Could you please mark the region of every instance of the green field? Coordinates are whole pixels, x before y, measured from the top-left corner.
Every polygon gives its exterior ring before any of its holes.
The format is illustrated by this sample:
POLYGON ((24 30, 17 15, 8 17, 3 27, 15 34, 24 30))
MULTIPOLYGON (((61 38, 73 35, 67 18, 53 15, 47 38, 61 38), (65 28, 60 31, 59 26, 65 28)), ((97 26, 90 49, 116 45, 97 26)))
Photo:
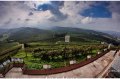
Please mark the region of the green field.
POLYGON ((4 51, 5 50, 15 46, 19 44, 16 42, 12 42, 14 43, 1 43, 0 46, 0 52, 4 51))
POLYGON ((29 46, 25 47, 25 50, 19 50, 19 51, 15 56, 14 54, 13 58, 23 58, 25 63, 27 66, 27 68, 32 69, 42 69, 43 67, 43 65, 47 64, 51 65, 52 68, 56 68, 63 67, 69 65, 70 65, 69 62, 71 60, 76 60, 76 63, 80 63, 78 62, 85 60, 87 57, 87 55, 96 56, 97 52, 101 50, 102 47, 103 49, 103 46, 99 44, 92 44, 94 45, 86 44, 78 44, 80 43, 76 44, 77 43, 73 44, 74 43, 67 44, 63 43, 65 44, 62 43, 60 44, 46 43, 48 42, 44 43, 46 42, 42 43, 41 42, 37 43, 39 42, 35 43, 36 42, 27 44, 29 46), (64 57, 64 55, 60 53, 64 53, 61 51, 64 50, 65 48, 64 54, 66 54, 66 57, 64 57), (76 54, 76 56, 74 55, 75 53, 72 52, 77 52, 76 54), (92 50, 91 50, 88 48, 92 48, 92 50), (81 54, 79 56, 77 53, 81 54), (38 50, 36 53, 35 50, 38 50), (78 53, 77 51, 75 50, 78 50, 78 53), (44 56, 43 58, 41 57, 44 56), (40 48, 40 52, 39 50, 40 48), (97 45, 99 46, 96 46, 97 45))

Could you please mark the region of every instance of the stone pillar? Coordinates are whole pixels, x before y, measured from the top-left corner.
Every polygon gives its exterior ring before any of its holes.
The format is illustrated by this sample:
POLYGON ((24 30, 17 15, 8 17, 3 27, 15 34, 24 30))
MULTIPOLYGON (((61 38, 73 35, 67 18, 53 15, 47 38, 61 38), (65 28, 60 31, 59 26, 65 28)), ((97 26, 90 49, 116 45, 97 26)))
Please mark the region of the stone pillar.
POLYGON ((70 64, 75 64, 76 62, 76 60, 72 60, 71 59, 70 64))
POLYGON ((97 54, 100 54, 102 52, 97 52, 97 54))
POLYGON ((47 69, 51 68, 51 65, 49 65, 45 64, 44 66, 43 64, 43 69, 47 69))
POLYGON ((104 49, 105 52, 107 49, 104 49))
POLYGON ((24 44, 22 44, 22 50, 26 49, 24 48, 24 44))
POLYGON ((91 55, 87 55, 87 59, 91 58, 91 55))
POLYGON ((65 37, 65 42, 70 42, 70 37, 71 36, 67 35, 65 37))
POLYGON ((110 49, 111 45, 110 43, 108 46, 108 49, 110 49))

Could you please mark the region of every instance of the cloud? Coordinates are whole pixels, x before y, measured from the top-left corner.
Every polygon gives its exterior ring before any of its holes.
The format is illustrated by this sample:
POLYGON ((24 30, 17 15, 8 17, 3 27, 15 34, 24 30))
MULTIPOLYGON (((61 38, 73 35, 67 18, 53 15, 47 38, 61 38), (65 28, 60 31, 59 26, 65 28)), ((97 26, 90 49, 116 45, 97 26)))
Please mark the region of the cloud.
POLYGON ((70 1, 68 2, 67 0, 65 3, 64 1, 64 6, 61 10, 62 12, 67 14, 71 16, 81 13, 83 10, 88 8, 92 6, 91 5, 95 2, 90 2, 76 1, 70 1))
POLYGON ((4 23, 5 25, 11 23, 12 21, 11 17, 10 19, 7 19, 9 20, 4 23))
POLYGON ((29 16, 33 15, 33 12, 31 12, 28 14, 29 16))
POLYGON ((26 4, 29 5, 31 9, 35 10, 36 11, 45 11, 49 10, 51 13, 52 14, 54 15, 50 18, 48 19, 51 21, 56 21, 54 22, 59 21, 66 19, 67 17, 67 15, 64 15, 59 9, 63 6, 64 2, 62 1, 51 1, 53 2, 47 1, 42 1, 44 2, 40 1, 36 1, 38 2, 30 2, 26 4))
POLYGON ((90 17, 86 17, 80 21, 82 22, 80 23, 87 24, 92 22, 92 18, 90 17))
POLYGON ((108 8, 109 8, 109 9, 112 13, 112 17, 114 21, 120 21, 120 2, 118 1, 119 2, 114 1, 116 2, 110 2, 110 4, 108 8))
MULTIPOLYGON (((107 18, 107 17, 104 18, 100 17, 96 18, 91 16, 84 16, 80 14, 83 12, 83 11, 92 7, 96 7, 93 5, 99 5, 95 3, 97 2, 89 1, 84 2, 82 1, 67 1, 63 2, 63 1, 46 2, 21 2, 16 1, 12 2, 0 2, 0 28, 8 28, 23 27, 27 26, 28 27, 37 27, 52 26, 56 26, 73 27, 84 28, 88 29, 97 30, 110 30, 119 31, 120 29, 120 2, 113 2, 115 1, 109 2, 109 1, 107 2, 108 4, 105 3, 104 8, 105 7, 111 12, 112 16, 112 17, 107 18)), ((104 3, 105 2, 102 2, 100 3, 104 3)), ((97 3, 99 3, 98 1, 97 3)), ((93 12, 92 14, 94 14, 93 12)))
POLYGON ((11 18, 14 19, 18 18, 22 18, 26 16, 27 16, 28 12, 28 11, 27 7, 26 9, 22 2, 10 2, 4 1, 6 2, 0 2, 0 7, 1 5, 0 10, 0 16, 2 16, 2 18, 0 17, 1 18, 0 21, 5 21, 11 18))

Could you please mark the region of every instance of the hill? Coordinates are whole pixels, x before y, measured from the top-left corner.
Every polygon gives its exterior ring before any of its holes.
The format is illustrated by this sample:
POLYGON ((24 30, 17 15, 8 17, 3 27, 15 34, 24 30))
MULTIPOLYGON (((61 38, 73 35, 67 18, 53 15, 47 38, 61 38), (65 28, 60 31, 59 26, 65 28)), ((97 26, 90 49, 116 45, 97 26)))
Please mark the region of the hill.
POLYGON ((104 41, 110 43, 111 42, 115 42, 116 40, 117 39, 113 38, 114 37, 106 33, 100 32, 97 31, 84 29, 78 28, 64 27, 54 27, 50 29, 53 30, 58 33, 66 33, 70 35, 72 36, 70 37, 79 38, 76 40, 81 41, 80 39, 83 39, 85 41, 104 41))
POLYGON ((53 42, 60 41, 64 41, 64 37, 67 33, 68 34, 71 36, 71 42, 102 42, 102 41, 110 43, 117 43, 116 39, 111 36, 111 35, 104 33, 91 30, 82 29, 78 28, 62 27, 56 27, 58 26, 54 27, 44 30, 46 29, 31 28, 27 27, 18 28, 14 29, 11 29, 4 33, 4 34, 8 34, 9 35, 7 39, 9 41, 13 40, 12 41, 24 42, 39 41, 48 41, 53 42))
POLYGON ((48 31, 49 30, 44 30, 35 28, 24 27, 20 28, 8 30, 10 31, 7 33, 10 33, 10 35, 8 39, 8 40, 12 40, 22 42, 36 41, 37 41, 46 39, 52 36, 52 32, 48 31))
POLYGON ((110 31, 101 31, 103 32, 111 35, 116 38, 119 38, 120 40, 120 32, 110 31))
POLYGON ((0 35, 6 32, 7 31, 9 30, 7 29, 0 29, 0 35))

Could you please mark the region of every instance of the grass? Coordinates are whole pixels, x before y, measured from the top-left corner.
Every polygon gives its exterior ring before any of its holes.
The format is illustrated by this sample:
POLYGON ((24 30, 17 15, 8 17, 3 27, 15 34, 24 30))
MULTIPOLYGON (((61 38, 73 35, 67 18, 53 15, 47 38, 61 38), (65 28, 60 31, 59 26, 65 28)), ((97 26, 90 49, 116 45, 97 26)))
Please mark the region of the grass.
POLYGON ((15 46, 19 44, 16 42, 12 42, 14 43, 6 43, 0 44, 0 52, 4 51, 5 50, 15 46))
MULTIPOLYGON (((70 60, 64 60, 66 61, 63 60, 58 62, 54 61, 46 61, 42 60, 39 58, 34 58, 32 54, 31 53, 27 53, 27 58, 26 56, 25 58, 26 54, 24 51, 20 50, 15 56, 12 57, 19 58, 23 58, 25 63, 29 69, 42 69, 43 67, 43 65, 47 64, 51 65, 52 68, 56 68, 63 67, 70 64, 69 63, 70 60)), ((76 59, 77 63, 78 63, 86 59, 86 55, 82 55, 80 56, 76 59)))
MULTIPOLYGON (((64 60, 63 59, 58 61, 52 60, 54 61, 47 61, 40 59, 42 58, 37 58, 33 57, 32 53, 31 52, 26 52, 22 50, 18 50, 20 51, 15 55, 12 57, 19 58, 23 58, 25 63, 27 66, 27 68, 32 69, 43 69, 43 65, 47 64, 51 65, 52 68, 57 68, 69 65, 69 63, 70 59, 64 60), (26 53, 27 53, 27 57, 26 58, 26 53)), ((39 46, 38 47, 46 49, 53 49, 53 48, 58 50, 66 46, 62 45, 57 45, 55 46, 39 46)), ((74 58, 77 62, 78 63, 86 59, 87 55, 87 54, 83 55, 78 56, 80 57, 74 58)), ((96 49, 91 52, 93 53, 90 53, 90 55, 95 56, 99 50, 96 49)), ((76 45, 67 45, 67 47, 71 47, 74 48, 75 46, 79 47, 79 44, 78 46, 76 45)), ((49 45, 46 43, 42 43, 42 45, 49 45)), ((31 43, 32 45, 36 45, 37 43, 31 43)), ((60 55, 59 58, 62 58, 60 55)), ((34 46, 36 47, 38 46, 36 46, 34 46)))
POLYGON ((26 54, 23 50, 19 50, 17 54, 12 57, 19 58, 23 58, 27 55, 26 54))
POLYGON ((97 49, 92 51, 92 56, 96 56, 96 55, 100 50, 97 49))
POLYGON ((44 64, 48 64, 52 66, 52 68, 56 68, 66 66, 63 64, 68 62, 66 61, 56 62, 52 61, 54 62, 44 61, 39 58, 34 58, 32 54, 33 53, 27 53, 27 58, 26 56, 25 58, 26 54, 23 50, 21 50, 14 56, 12 57, 19 58, 23 58, 25 63, 28 67, 28 68, 33 69, 42 69, 42 67, 44 64))

